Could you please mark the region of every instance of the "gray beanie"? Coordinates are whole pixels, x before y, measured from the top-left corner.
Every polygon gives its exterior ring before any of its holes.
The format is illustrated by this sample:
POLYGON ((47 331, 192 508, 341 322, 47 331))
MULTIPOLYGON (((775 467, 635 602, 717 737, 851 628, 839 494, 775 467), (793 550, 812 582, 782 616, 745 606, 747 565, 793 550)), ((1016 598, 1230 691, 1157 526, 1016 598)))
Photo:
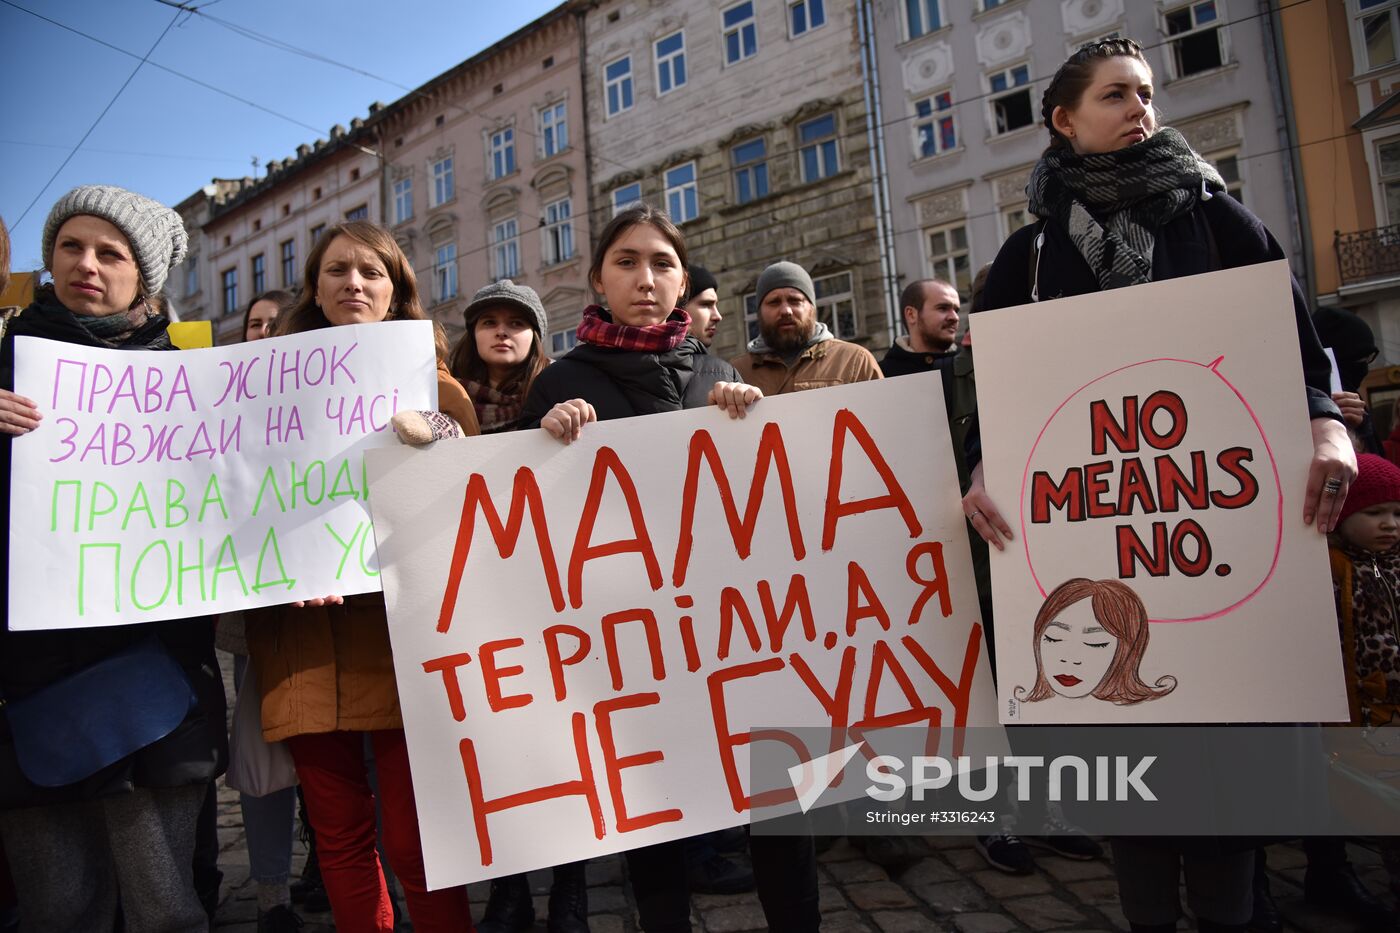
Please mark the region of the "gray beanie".
POLYGON ((788 287, 796 289, 805 295, 809 301, 815 303, 815 294, 812 279, 805 269, 793 262, 781 261, 768 266, 760 275, 756 287, 758 304, 761 305, 766 295, 774 289, 788 287))
POLYGON ((45 268, 52 271, 53 248, 60 227, 69 219, 78 215, 92 215, 112 223, 127 239, 140 272, 146 296, 159 294, 172 267, 178 265, 186 255, 188 238, 180 215, 158 202, 122 188, 102 185, 85 185, 73 189, 56 202, 46 220, 43 231, 42 255, 45 268))
POLYGON ((475 312, 488 305, 497 304, 506 304, 527 312, 533 317, 537 333, 542 337, 548 333, 546 312, 538 295, 531 287, 514 284, 510 279, 503 279, 487 285, 478 290, 464 311, 464 320, 470 324, 475 312))

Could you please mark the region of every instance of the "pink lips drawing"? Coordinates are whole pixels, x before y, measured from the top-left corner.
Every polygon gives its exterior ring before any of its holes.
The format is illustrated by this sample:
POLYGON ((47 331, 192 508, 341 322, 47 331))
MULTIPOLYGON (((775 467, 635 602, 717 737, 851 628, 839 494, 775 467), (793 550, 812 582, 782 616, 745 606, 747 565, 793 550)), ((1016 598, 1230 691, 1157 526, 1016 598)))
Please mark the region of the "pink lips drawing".
POLYGON ((1054 679, 1064 687, 1071 688, 1081 683, 1081 679, 1073 675, 1064 674, 1055 675, 1054 679))

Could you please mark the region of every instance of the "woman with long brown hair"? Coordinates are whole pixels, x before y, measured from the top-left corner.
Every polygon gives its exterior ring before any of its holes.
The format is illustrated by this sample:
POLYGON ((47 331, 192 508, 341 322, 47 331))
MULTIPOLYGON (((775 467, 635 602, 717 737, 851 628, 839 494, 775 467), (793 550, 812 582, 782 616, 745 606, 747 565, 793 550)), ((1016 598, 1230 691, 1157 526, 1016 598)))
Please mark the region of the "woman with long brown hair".
POLYGON ((466 331, 453 351, 449 366, 452 375, 464 385, 473 402, 483 434, 512 430, 518 425, 521 409, 535 379, 550 362, 543 349, 543 340, 548 331, 546 313, 538 294, 532 289, 507 279, 489 284, 478 290, 464 312, 466 331))
MULTIPOLYGON (((464 886, 428 892, 382 593, 330 597, 248 611, 249 655, 259 671, 264 735, 268 741, 288 741, 316 837, 321 873, 340 933, 390 933, 394 927, 392 906, 376 850, 376 806, 365 764, 365 735, 372 745, 378 777, 384 851, 404 889, 410 917, 418 933, 459 933, 472 925, 464 886)), ((295 306, 277 320, 276 335, 301 333, 329 327, 394 320, 425 320, 411 266, 390 234, 371 222, 348 222, 328 229, 308 256, 303 289, 295 306)), ((440 412, 412 413, 417 423, 409 426, 438 437, 445 424, 471 435, 478 429, 470 398, 445 369, 445 338, 435 326, 440 412)), ((404 438, 406 425, 396 414, 395 427, 404 438)))

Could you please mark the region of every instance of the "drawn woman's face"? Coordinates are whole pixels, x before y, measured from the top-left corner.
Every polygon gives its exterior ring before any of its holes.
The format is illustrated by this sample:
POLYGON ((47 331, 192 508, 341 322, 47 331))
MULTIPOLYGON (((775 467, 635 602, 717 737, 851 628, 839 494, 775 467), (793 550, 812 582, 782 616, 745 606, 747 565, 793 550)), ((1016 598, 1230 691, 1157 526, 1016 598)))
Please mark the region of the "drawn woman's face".
POLYGON ((1085 599, 1071 605, 1049 623, 1041 637, 1040 650, 1044 674, 1054 692, 1064 697, 1075 698, 1089 695, 1102 681, 1116 652, 1118 639, 1107 632, 1093 614, 1091 600, 1085 599))

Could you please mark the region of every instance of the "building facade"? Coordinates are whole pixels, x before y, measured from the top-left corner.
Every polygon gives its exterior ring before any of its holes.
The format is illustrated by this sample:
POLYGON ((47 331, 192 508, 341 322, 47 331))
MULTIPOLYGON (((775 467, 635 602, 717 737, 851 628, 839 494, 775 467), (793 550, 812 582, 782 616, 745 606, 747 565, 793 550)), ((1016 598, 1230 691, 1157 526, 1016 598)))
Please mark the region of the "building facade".
MULTIPOLYGON (((575 0, 570 4, 583 22, 583 64, 594 225, 598 228, 622 207, 640 200, 664 208, 683 230, 691 259, 716 274, 722 315, 712 353, 733 359, 757 333, 756 279, 765 266, 782 258, 802 264, 814 277, 819 315, 837 335, 878 349, 889 344, 889 320, 873 198, 874 162, 856 4, 826 0, 744 0, 707 4, 634 0, 575 0)), ((568 346, 574 335, 556 331, 556 346, 568 346)))
POLYGON ((894 247, 899 284, 935 274, 955 283, 966 301, 975 271, 993 260, 1006 236, 1029 221, 1025 189, 1032 169, 1050 139, 1041 119, 1041 96, 1060 63, 1081 43, 1114 35, 1138 40, 1154 72, 1155 98, 1163 123, 1179 129, 1195 149, 1217 166, 1232 193, 1260 216, 1295 259, 1297 246, 1283 124, 1271 85, 1271 47, 1255 4, 1234 0, 1128 2, 1124 0, 903 0, 873 3, 878 60, 879 119, 885 135, 894 247))

